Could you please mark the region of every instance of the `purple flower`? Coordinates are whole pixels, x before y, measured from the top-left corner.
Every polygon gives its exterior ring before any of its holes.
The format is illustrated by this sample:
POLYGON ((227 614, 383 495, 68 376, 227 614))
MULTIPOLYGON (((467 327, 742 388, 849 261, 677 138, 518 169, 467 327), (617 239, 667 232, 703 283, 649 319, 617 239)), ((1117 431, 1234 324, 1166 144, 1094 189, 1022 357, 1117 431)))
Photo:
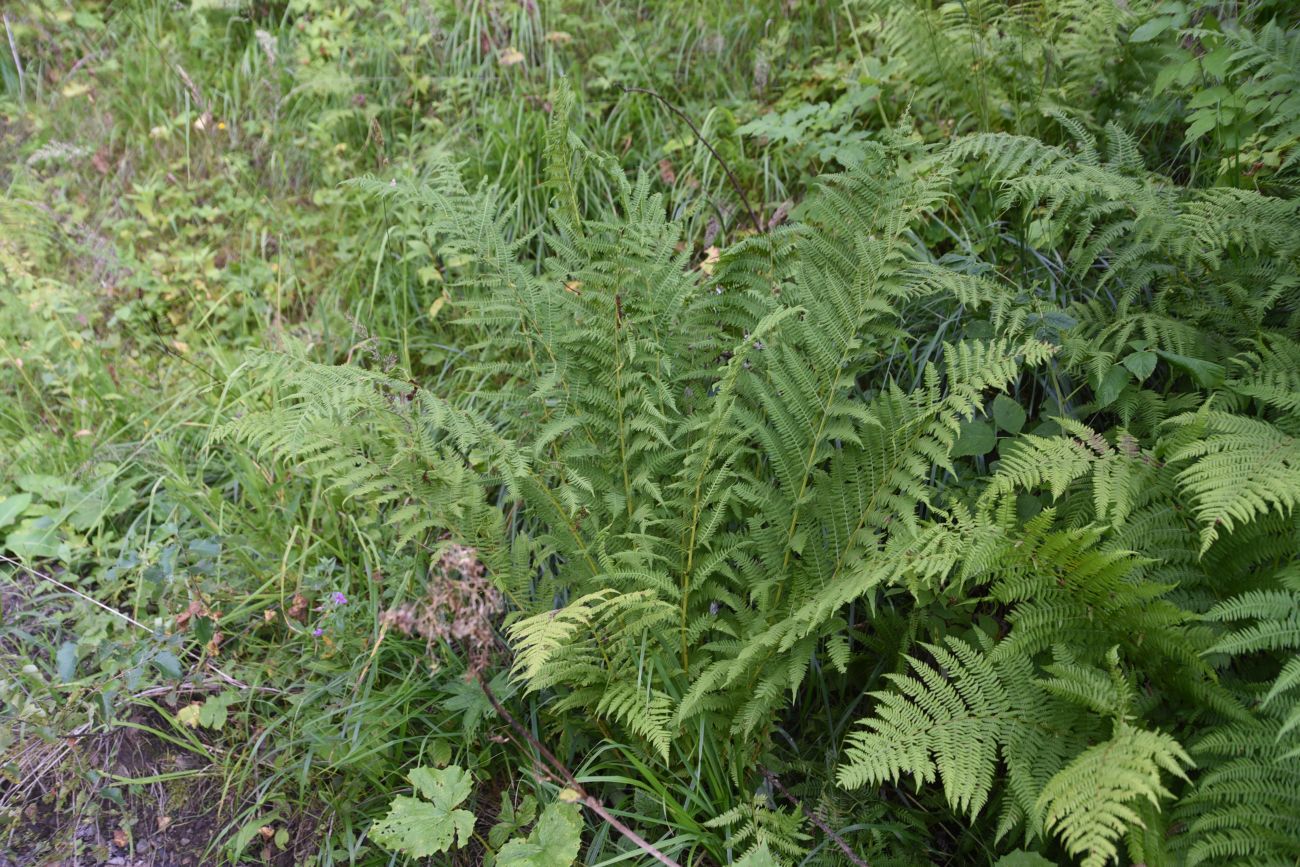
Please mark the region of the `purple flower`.
POLYGON ((333 604, 340 605, 346 604, 348 600, 342 592, 335 591, 331 597, 333 604))
POLYGON ((323 629, 319 627, 315 627, 312 632, 313 636, 320 637, 323 633, 323 629))

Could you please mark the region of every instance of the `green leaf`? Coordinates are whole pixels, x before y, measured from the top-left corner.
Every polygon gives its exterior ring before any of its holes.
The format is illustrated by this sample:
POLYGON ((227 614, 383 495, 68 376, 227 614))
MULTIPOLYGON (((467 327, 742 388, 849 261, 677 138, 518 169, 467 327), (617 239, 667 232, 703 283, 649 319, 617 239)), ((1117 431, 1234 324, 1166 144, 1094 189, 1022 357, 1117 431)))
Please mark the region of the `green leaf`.
POLYGON ((996 438, 993 426, 985 421, 969 421, 962 423, 960 433, 950 452, 950 457, 979 456, 987 454, 993 450, 996 444, 996 438))
POLYGON ((1129 43, 1142 43, 1150 41, 1170 28, 1174 23, 1174 19, 1170 17, 1156 17, 1148 20, 1135 29, 1129 37, 1129 43))
POLYGON ((1096 401, 1098 408, 1106 407, 1116 400, 1129 380, 1130 372, 1124 367, 1116 365, 1111 367, 1096 388, 1096 401))
POLYGON ((1007 854, 994 863, 993 867, 1057 867, 1057 862, 1048 859, 1037 853, 1021 849, 1007 854))
POLYGON ((29 560, 57 557, 61 540, 57 523, 48 514, 39 517, 26 519, 6 537, 4 547, 22 559, 29 560))
POLYGON ((173 679, 180 679, 183 673, 182 664, 175 654, 168 650, 161 650, 152 660, 153 664, 167 677, 173 679))
POLYGON ((577 857, 581 843, 582 822, 577 805, 557 801, 549 805, 526 840, 511 840, 498 852, 496 864, 500 867, 570 867, 577 857))
POLYGON ((1198 112, 1194 117, 1193 121, 1188 127, 1185 133, 1185 141, 1192 142, 1216 126, 1217 118, 1215 114, 1211 112, 1198 112))
POLYGON ((1233 46, 1227 43, 1204 55, 1201 60, 1206 72, 1216 78, 1223 78, 1227 75, 1229 62, 1235 51, 1233 46))
POLYGON ((1170 364, 1183 370, 1190 374, 1195 382, 1202 387, 1209 389, 1216 388, 1222 385, 1225 379, 1226 371, 1224 367, 1216 363, 1203 360, 1161 350, 1155 350, 1156 354, 1170 364))
POLYGON ((248 822, 233 836, 227 844, 227 849, 238 856, 259 834, 261 827, 272 824, 280 818, 279 812, 276 810, 269 813, 255 816, 248 822))
POLYGON ((516 809, 509 792, 503 791, 501 795, 501 808, 498 815, 498 822, 490 830, 487 837, 489 846, 498 850, 509 836, 519 831, 536 817, 537 809, 537 801, 531 794, 524 795, 516 809))
POLYGON ((1154 352, 1144 351, 1131 353, 1120 362, 1132 372, 1139 382, 1145 381, 1154 371, 1158 358, 1154 352))
POLYGON ((7 496, 0 501, 0 527, 4 527, 15 522, 24 511, 32 503, 32 495, 28 493, 7 496))
POLYGON ((446 851, 455 846, 464 846, 472 835, 476 817, 468 811, 456 808, 469 796, 472 789, 472 780, 468 772, 456 765, 441 769, 422 767, 411 770, 408 779, 419 793, 429 800, 403 796, 395 797, 387 815, 371 827, 370 837, 386 848, 419 858, 446 851))
MULTIPOLYGON (((1156 95, 1164 92, 1171 84, 1176 82, 1185 86, 1198 69, 1194 59, 1178 62, 1171 62, 1162 67, 1156 77, 1152 92, 1156 95)), ((1179 57, 1190 57, 1186 52, 1181 51, 1177 53, 1179 57)))
POLYGON ((224 727, 228 716, 228 707, 236 700, 237 696, 234 692, 225 692, 209 697, 199 709, 197 721, 206 728, 218 730, 224 727))
POLYGON ((734 863, 734 867, 779 867, 779 864, 771 853, 768 845, 764 842, 734 863))
POLYGON ((69 682, 75 678, 78 656, 76 643, 71 641, 65 641, 60 647, 56 655, 56 665, 60 679, 65 683, 69 682))
POLYGON ((1219 84, 1196 93, 1188 102, 1188 107, 1193 109, 1208 108, 1231 96, 1231 91, 1226 87, 1219 84))
POLYGON ((992 407, 993 418, 998 428, 1012 434, 1019 433, 1025 424, 1027 416, 1026 411, 1014 400, 1008 396, 999 394, 994 399, 992 407))

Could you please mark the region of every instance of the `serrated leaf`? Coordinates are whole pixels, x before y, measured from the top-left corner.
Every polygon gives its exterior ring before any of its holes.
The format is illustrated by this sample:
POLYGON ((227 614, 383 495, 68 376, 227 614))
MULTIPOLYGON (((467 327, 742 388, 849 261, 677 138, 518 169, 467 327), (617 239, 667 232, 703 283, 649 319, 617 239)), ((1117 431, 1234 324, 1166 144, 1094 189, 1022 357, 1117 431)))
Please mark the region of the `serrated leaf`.
POLYGON ((445 810, 429 802, 406 796, 396 796, 387 815, 371 827, 370 837, 385 848, 418 858, 433 855, 467 843, 472 835, 475 818, 473 814, 464 810, 445 810))
POLYGON ((469 773, 457 765, 441 768, 417 767, 408 774, 408 779, 419 793, 439 807, 449 810, 463 802, 472 791, 472 779, 469 773))
POLYGON ((398 795, 394 800, 388 814, 371 828, 371 837, 386 848, 416 857, 424 857, 448 850, 454 846, 465 846, 473 832, 475 817, 469 811, 456 809, 469 795, 472 789, 472 780, 468 772, 456 765, 440 769, 421 767, 413 769, 407 777, 416 790, 428 800, 398 795))
POLYGON ((734 863, 734 867, 779 867, 779 863, 775 859, 766 843, 761 843, 760 845, 748 853, 742 858, 734 863))
POLYGON ((487 839, 490 847, 495 850, 499 849, 512 834, 520 830, 536 817, 537 801, 532 795, 524 795, 518 807, 515 806, 508 792, 502 791, 501 796, 501 808, 498 815, 498 822, 489 831, 487 839))
POLYGON ((497 867, 571 867, 578 855, 581 844, 582 821, 577 805, 569 803, 555 802, 547 807, 526 840, 511 840, 497 853, 497 867))
POLYGON ((999 394, 994 399, 992 407, 992 414, 997 427, 1008 433, 1015 434, 1020 432, 1024 425, 1027 417, 1026 411, 1014 400, 1008 396, 999 394))

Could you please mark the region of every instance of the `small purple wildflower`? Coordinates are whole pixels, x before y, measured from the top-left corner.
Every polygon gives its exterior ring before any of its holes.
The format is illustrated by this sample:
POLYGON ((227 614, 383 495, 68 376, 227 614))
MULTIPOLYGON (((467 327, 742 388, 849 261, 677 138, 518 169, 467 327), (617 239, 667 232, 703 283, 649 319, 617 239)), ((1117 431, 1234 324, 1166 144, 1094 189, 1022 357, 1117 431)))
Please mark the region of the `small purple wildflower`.
POLYGON ((342 592, 336 591, 331 595, 332 602, 336 605, 342 605, 347 603, 347 597, 342 592))
POLYGON ((315 627, 312 632, 313 636, 320 637, 323 633, 323 629, 320 627, 315 627))

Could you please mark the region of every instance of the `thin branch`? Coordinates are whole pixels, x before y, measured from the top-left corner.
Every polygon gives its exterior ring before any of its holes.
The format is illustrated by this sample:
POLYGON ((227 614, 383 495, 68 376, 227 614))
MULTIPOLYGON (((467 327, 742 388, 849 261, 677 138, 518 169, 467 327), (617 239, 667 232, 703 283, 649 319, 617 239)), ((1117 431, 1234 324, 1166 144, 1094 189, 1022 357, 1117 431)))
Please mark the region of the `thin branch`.
POLYGON ((794 805, 798 807, 808 819, 837 844, 838 847, 852 863, 858 867, 870 867, 869 863, 852 851, 844 839, 818 816, 790 793, 779 780, 776 775, 766 768, 762 768, 761 773, 769 783, 794 805))
POLYGON ((578 795, 578 801, 590 809, 641 850, 666 867, 682 867, 680 865, 613 816, 594 796, 590 795, 569 770, 526 728, 500 704, 481 672, 475 671, 475 676, 484 693, 496 711, 510 726, 519 735, 540 755, 549 772, 558 778, 578 795))
POLYGON ((639 93, 652 96, 688 125, 697 139, 710 153, 723 169, 745 208, 757 234, 764 234, 765 230, 736 176, 728 164, 706 138, 689 116, 654 90, 636 87, 623 87, 624 93, 639 93))

